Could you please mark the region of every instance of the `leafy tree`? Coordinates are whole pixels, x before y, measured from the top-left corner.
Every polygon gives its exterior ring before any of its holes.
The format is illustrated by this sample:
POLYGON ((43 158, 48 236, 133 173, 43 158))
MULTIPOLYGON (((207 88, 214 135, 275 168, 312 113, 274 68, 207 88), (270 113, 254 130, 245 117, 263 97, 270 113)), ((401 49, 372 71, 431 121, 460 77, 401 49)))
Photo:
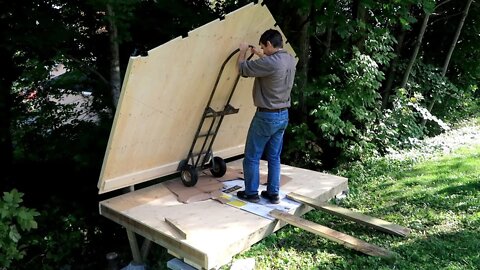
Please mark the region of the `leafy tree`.
MULTIPOLYGON (((466 18, 469 12, 469 9, 473 0, 468 0, 462 13, 462 16, 459 22, 452 42, 450 46, 446 57, 442 68, 442 76, 445 76, 446 73, 451 59, 452 54, 455 48, 463 27, 466 18)), ((429 105, 428 106, 428 110, 431 112, 434 105, 437 100, 438 99, 437 94, 433 94, 432 100, 431 100, 429 105)))

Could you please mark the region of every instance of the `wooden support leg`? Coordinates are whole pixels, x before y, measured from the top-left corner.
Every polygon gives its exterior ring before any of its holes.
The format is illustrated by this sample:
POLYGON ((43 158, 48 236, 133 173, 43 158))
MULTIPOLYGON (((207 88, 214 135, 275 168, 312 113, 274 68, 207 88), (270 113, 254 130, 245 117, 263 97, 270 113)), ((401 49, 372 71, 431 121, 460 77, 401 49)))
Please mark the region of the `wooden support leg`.
POLYGON ((146 261, 151 245, 152 242, 149 239, 145 238, 142 244, 141 253, 141 255, 142 261, 146 261))
MULTIPOLYGON (((133 258, 133 262, 137 264, 142 264, 144 260, 142 255, 139 249, 137 240, 136 235, 133 231, 127 229, 127 234, 133 258)), ((135 191, 134 186, 130 186, 124 189, 126 193, 135 191)))
POLYGON ((133 231, 126 229, 128 238, 132 253, 133 258, 133 262, 137 264, 142 264, 143 261, 142 258, 138 245, 136 236, 134 232, 133 231))

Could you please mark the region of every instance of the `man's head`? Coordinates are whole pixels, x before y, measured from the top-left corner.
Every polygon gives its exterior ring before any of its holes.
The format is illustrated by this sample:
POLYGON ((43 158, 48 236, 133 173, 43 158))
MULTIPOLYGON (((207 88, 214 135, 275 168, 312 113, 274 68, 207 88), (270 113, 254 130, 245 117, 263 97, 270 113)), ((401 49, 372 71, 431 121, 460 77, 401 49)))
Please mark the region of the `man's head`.
POLYGON ((283 41, 282 36, 279 31, 273 29, 269 29, 262 34, 259 41, 259 44, 263 50, 263 51, 266 55, 270 55, 282 48, 283 48, 283 41))

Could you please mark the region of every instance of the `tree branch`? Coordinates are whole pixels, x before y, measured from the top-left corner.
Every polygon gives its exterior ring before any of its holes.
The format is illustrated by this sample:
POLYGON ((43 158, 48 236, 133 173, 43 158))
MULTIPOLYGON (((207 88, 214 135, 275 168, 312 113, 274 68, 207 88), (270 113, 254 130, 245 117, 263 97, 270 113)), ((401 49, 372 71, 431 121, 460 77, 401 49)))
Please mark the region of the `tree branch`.
POLYGON ((430 22, 429 25, 432 25, 440 21, 446 20, 452 17, 454 17, 462 14, 464 12, 459 12, 451 15, 445 16, 447 17, 437 18, 437 19, 430 22))
POLYGON ((437 5, 434 9, 434 10, 447 3, 451 1, 452 0, 446 0, 442 2, 437 5))
POLYGON ((84 64, 83 61, 80 60, 70 55, 66 54, 65 55, 65 56, 77 63, 78 63, 80 68, 84 70, 86 70, 94 74, 106 85, 110 87, 116 87, 111 84, 110 81, 105 78, 101 73, 87 65, 84 64))

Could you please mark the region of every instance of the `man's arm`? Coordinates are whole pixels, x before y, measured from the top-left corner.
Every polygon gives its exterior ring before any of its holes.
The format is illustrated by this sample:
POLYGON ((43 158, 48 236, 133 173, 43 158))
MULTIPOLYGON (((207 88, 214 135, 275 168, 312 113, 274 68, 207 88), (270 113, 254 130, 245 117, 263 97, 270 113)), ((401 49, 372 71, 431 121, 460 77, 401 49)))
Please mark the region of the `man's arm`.
POLYGON ((269 57, 260 57, 259 59, 248 61, 247 52, 250 47, 253 54, 257 54, 259 57, 264 55, 262 51, 254 49, 254 47, 247 44, 248 43, 242 42, 239 47, 239 54, 237 60, 237 66, 239 73, 242 77, 264 77, 269 75, 273 73, 274 69, 271 62, 266 59, 269 57))
POLYGON ((241 63, 245 61, 246 59, 246 54, 249 47, 247 43, 245 42, 241 42, 239 46, 239 54, 237 60, 237 67, 240 74, 241 74, 241 63))

